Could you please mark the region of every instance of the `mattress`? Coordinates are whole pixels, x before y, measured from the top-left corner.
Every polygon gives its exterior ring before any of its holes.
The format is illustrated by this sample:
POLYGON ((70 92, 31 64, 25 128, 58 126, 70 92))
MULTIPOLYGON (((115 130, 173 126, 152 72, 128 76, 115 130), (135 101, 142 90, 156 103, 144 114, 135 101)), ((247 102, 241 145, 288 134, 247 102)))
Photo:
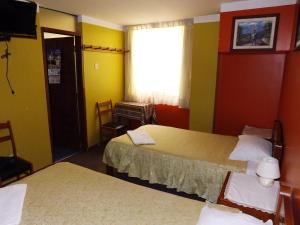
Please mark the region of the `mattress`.
POLYGON ((245 172, 247 167, 247 162, 227 159, 238 141, 238 137, 213 134, 156 125, 144 125, 137 130, 144 130, 153 138, 156 143, 155 145, 134 145, 130 139, 126 134, 113 139, 107 144, 103 157, 104 163, 115 168, 120 172, 128 173, 129 176, 135 177, 155 183, 163 184, 170 188, 175 188, 179 191, 182 191, 191 194, 195 194, 212 202, 216 202, 219 194, 228 171, 245 172))
MULTIPOLYGON (((204 203, 151 189, 137 185, 81 167, 68 163, 58 163, 21 180, 15 183, 27 183, 27 191, 24 203, 21 225, 54 225, 66 224, 79 225, 139 225, 196 225, 201 209, 204 203)), ((227 207, 222 209, 229 210, 233 210, 227 207)))

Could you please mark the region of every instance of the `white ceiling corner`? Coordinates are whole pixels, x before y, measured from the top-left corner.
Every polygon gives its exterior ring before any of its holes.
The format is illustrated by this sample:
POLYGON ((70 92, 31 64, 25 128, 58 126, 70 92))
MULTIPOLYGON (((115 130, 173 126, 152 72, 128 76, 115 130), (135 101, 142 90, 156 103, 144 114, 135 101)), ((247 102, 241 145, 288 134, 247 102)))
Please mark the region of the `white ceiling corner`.
POLYGON ((220 14, 213 14, 209 15, 201 16, 194 17, 194 22, 195 24, 199 23, 203 23, 216 22, 220 21, 220 14))
POLYGON ((40 6, 68 13, 79 16, 79 20, 85 22, 107 27, 118 30, 123 30, 123 26, 150 23, 156 22, 177 20, 182 19, 193 18, 195 23, 211 22, 218 21, 219 19, 218 13, 222 12, 239 10, 277 6, 284 5, 296 4, 299 0, 231 0, 158 0, 84 0, 37 0, 40 4, 40 6))
POLYGON ((243 1, 239 1, 224 3, 221 4, 221 8, 220 11, 223 12, 252 9, 257 8, 273 7, 280 6, 298 4, 296 3, 300 0, 247 0, 243 1))
POLYGON ((40 7, 39 3, 35 3, 37 4, 37 13, 41 12, 40 11, 40 7))
POLYGON ((182 19, 193 18, 204 15, 216 14, 220 12, 220 4, 226 2, 231 2, 236 0, 162 0, 147 0, 149 1, 141 0, 84 0, 86 1, 78 0, 35 0, 40 3, 41 7, 57 10, 79 16, 83 14, 82 19, 90 18, 89 21, 94 22, 96 21, 102 23, 115 27, 115 25, 123 26, 166 21, 178 20, 182 19))
POLYGON ((78 16, 78 22, 80 22, 87 23, 104 27, 112 29, 117 30, 123 31, 124 29, 125 28, 121 25, 113 23, 100 19, 98 19, 91 17, 83 15, 79 15, 81 16, 78 16))

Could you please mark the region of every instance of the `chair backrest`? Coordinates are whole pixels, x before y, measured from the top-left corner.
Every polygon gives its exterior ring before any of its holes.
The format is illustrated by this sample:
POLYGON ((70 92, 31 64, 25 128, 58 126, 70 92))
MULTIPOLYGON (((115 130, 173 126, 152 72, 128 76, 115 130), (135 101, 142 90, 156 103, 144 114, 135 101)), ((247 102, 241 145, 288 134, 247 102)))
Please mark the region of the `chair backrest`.
POLYGON ((97 102, 98 113, 100 126, 101 128, 102 124, 102 116, 107 115, 108 115, 110 120, 112 120, 112 109, 113 111, 112 105, 112 101, 110 100, 102 102, 97 102))
POLYGON ((6 142, 10 141, 12 145, 13 155, 15 158, 16 156, 16 148, 13 135, 11 126, 10 121, 5 122, 7 123, 0 123, 0 131, 2 130, 6 130, 8 131, 8 135, 2 136, 0 136, 0 143, 6 142))

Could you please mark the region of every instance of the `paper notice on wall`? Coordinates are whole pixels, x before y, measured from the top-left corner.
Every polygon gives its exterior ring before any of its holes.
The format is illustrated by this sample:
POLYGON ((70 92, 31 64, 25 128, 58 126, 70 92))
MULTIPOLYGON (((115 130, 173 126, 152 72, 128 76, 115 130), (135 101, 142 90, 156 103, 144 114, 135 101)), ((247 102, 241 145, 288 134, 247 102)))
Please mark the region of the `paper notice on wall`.
POLYGON ((60 84, 61 82, 61 50, 59 49, 48 49, 47 52, 47 60, 48 72, 48 76, 49 84, 60 84))
POLYGON ((60 84, 60 76, 56 76, 50 75, 49 78, 49 84, 60 84))

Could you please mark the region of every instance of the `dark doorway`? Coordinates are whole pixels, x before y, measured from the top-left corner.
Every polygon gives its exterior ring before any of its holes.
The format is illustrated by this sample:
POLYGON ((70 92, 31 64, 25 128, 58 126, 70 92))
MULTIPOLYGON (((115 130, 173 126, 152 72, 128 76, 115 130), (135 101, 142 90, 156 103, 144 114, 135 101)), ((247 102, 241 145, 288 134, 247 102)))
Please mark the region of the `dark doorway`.
POLYGON ((83 90, 81 55, 80 40, 77 36, 68 33, 55 31, 44 28, 42 30, 43 38, 44 58, 46 81, 46 85, 48 100, 48 112, 52 146, 53 160, 55 163, 82 151, 86 148, 86 137, 83 90))

